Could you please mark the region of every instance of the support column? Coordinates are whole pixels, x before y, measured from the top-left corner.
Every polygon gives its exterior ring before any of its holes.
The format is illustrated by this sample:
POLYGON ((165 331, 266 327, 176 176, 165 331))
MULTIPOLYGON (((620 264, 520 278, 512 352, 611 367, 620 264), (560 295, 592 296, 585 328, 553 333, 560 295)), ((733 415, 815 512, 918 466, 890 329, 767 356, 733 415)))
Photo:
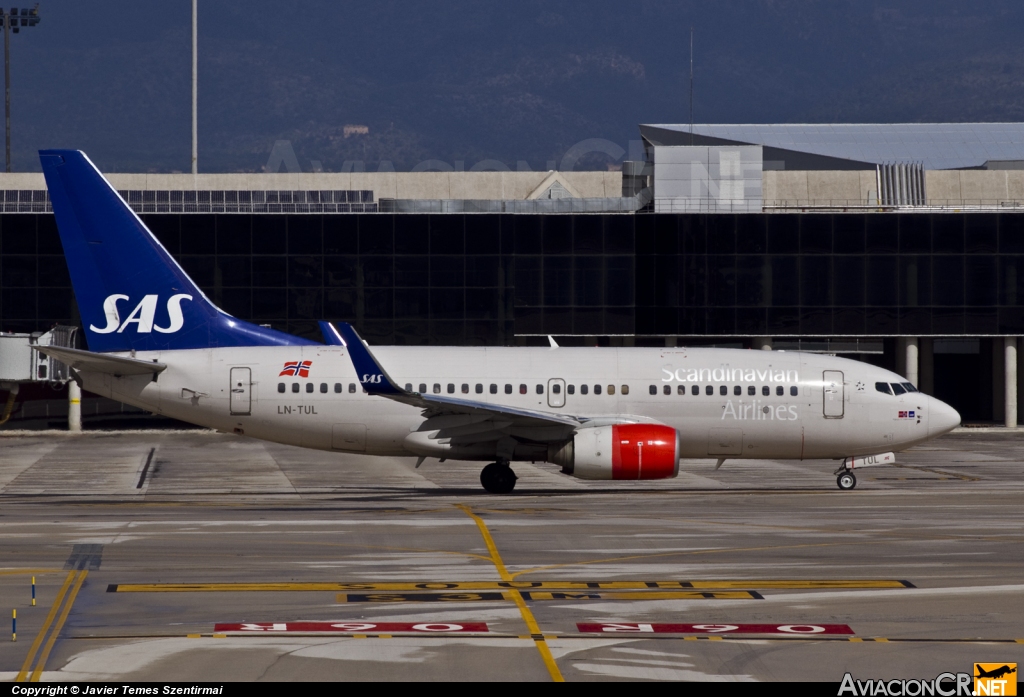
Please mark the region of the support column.
POLYGON ((1004 342, 1004 371, 1005 375, 1004 396, 1005 403, 1004 410, 1004 422, 1006 427, 1013 428, 1017 426, 1017 337, 1005 337, 1004 342))
POLYGON ((770 337, 754 337, 752 344, 752 348, 756 350, 765 350, 769 351, 773 349, 773 339, 770 337))
POLYGON ((1006 417, 1005 410, 1006 389, 1005 378, 1005 344, 1003 339, 993 337, 992 342, 992 419, 996 422, 1004 422, 1006 417))
POLYGON ((908 381, 917 386, 919 382, 919 345, 917 337, 907 337, 905 340, 905 362, 906 370, 905 375, 908 381))
POLYGON ((934 370, 934 342, 932 338, 921 338, 919 350, 920 354, 919 359, 920 363, 919 367, 920 373, 919 378, 920 382, 917 386, 922 392, 928 395, 935 395, 934 370))
POLYGON ((68 381, 68 428, 70 432, 82 432, 81 413, 81 388, 74 380, 68 381))
POLYGON ((906 377, 906 353, 907 355, 906 340, 903 336, 896 339, 896 367, 895 372, 901 376, 906 377))

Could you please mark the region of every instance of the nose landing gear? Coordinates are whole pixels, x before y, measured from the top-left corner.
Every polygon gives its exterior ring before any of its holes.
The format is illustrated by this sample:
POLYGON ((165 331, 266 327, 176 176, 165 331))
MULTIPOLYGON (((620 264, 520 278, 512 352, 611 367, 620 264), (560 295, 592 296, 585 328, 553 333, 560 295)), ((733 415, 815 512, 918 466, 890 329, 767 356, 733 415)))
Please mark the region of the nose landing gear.
POLYGON ((480 480, 483 487, 488 493, 497 494, 506 494, 511 493, 515 486, 517 478, 507 461, 491 463, 485 466, 482 471, 480 476, 480 480))
POLYGON ((851 490, 855 488, 857 481, 853 472, 844 472, 837 477, 837 484, 840 490, 851 490))

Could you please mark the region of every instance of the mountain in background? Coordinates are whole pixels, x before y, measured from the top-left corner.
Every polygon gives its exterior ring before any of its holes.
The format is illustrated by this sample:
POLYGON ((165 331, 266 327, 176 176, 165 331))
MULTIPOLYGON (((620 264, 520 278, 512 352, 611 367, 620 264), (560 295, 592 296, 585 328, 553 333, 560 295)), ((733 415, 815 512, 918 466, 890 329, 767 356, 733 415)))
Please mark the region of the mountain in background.
MULTIPOLYGON (((263 171, 276 141, 290 140, 301 170, 457 168, 605 169, 628 157, 639 124, 689 121, 689 27, 694 27, 694 118, 698 123, 989 121, 1024 121, 1024 3, 1003 0, 969 4, 948 0, 662 2, 450 0, 442 4, 397 0, 357 3, 316 0, 288 3, 199 1, 199 171, 263 171), (586 140, 567 160, 567 150, 586 140)), ((80 147, 106 171, 190 171, 191 3, 186 0, 152 3, 112 0, 99 6, 67 0, 51 0, 40 7, 41 24, 11 37, 13 159, 16 171, 39 171, 36 149, 48 147, 80 147)))

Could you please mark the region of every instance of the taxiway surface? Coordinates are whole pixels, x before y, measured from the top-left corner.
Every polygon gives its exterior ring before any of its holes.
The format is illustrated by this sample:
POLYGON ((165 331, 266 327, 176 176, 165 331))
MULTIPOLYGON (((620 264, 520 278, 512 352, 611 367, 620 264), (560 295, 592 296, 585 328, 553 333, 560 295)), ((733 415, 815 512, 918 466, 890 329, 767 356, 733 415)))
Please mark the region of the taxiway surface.
POLYGON ((970 671, 972 662, 1020 661, 1024 649, 1024 432, 958 432, 899 456, 900 466, 864 471, 856 491, 838 491, 831 462, 728 461, 716 472, 713 460, 684 461, 679 479, 654 482, 585 482, 565 477, 552 466, 517 464, 518 486, 511 496, 488 496, 480 489, 476 464, 393 459, 315 452, 207 432, 0 436, 0 612, 18 611, 18 642, 0 641, 0 679, 212 681, 245 680, 840 680, 848 670, 857 678, 932 678, 944 671, 970 671), (36 577, 37 606, 30 606, 30 579, 36 577))

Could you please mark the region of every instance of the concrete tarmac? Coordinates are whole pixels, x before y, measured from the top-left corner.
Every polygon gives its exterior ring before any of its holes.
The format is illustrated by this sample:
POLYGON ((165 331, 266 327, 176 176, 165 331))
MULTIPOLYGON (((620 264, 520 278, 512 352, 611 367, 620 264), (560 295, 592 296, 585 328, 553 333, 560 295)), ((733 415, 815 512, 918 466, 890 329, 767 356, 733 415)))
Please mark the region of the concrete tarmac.
POLYGON ((563 476, 551 465, 515 464, 520 479, 512 496, 487 496, 479 486, 477 464, 369 457, 304 450, 210 432, 48 433, 0 436, 0 614, 17 610, 17 642, 0 641, 0 680, 84 681, 383 680, 841 680, 847 670, 857 679, 933 678, 942 672, 971 672, 973 662, 1015 662, 1024 657, 1024 463, 1021 433, 960 431, 898 456, 899 466, 864 470, 854 491, 837 490, 833 462, 728 461, 715 472, 713 460, 683 461, 678 479, 650 482, 585 482, 563 476), (29 604, 35 576, 37 605, 29 604))

